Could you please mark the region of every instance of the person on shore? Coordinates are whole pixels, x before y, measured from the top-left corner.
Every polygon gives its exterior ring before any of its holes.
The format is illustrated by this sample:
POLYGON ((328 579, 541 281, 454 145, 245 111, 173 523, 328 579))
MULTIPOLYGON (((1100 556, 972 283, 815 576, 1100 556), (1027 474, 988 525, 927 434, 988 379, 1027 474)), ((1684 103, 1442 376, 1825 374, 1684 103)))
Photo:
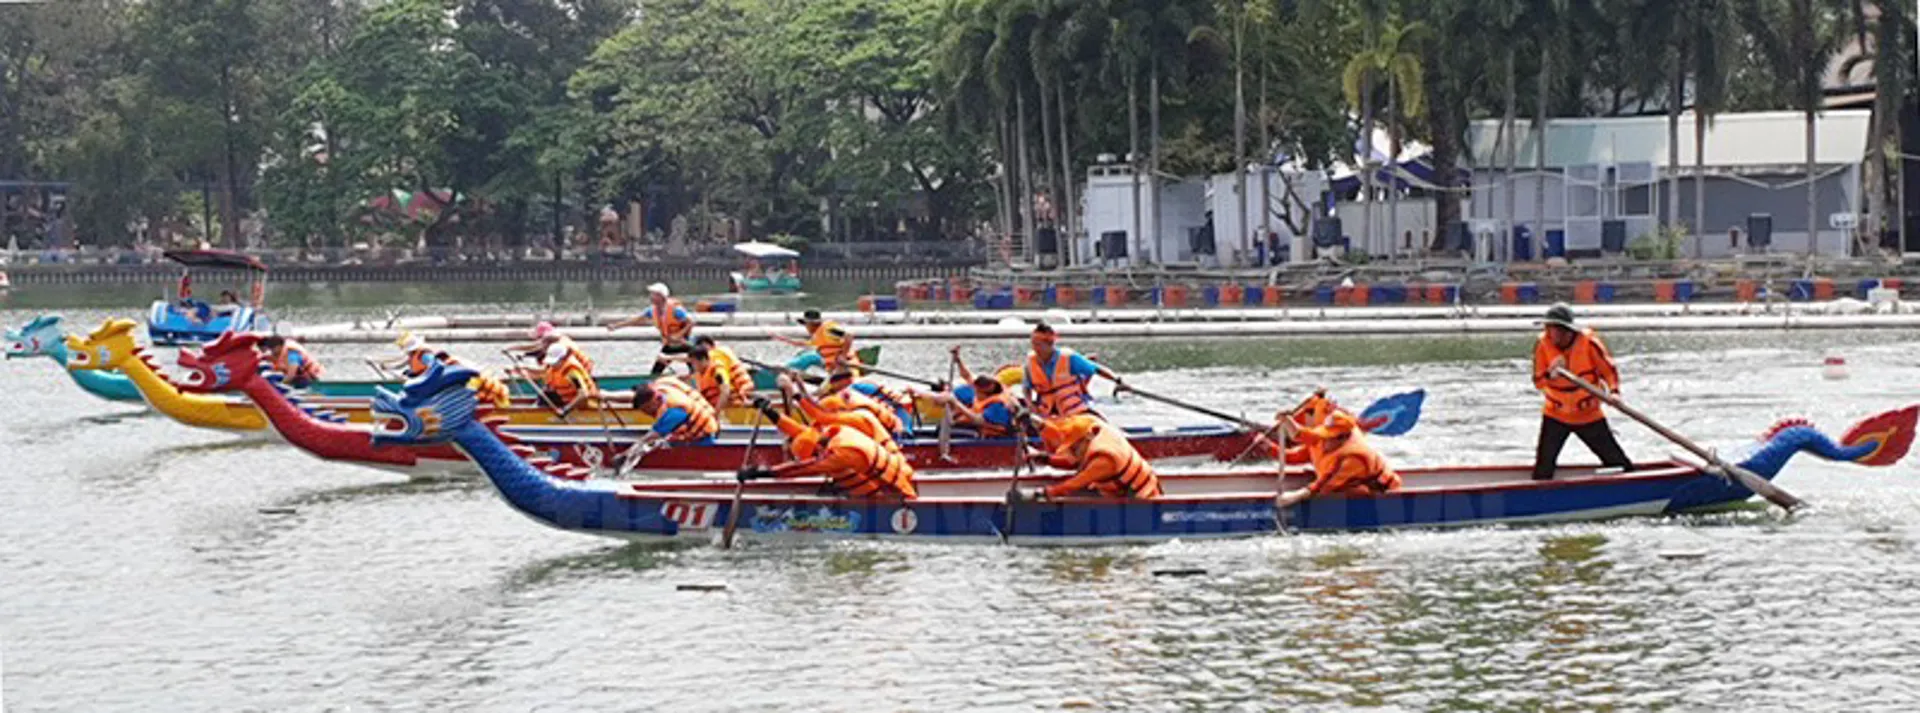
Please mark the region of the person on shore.
POLYGON ((1050 444, 1050 450, 1027 448, 1026 453, 1030 461, 1075 473, 1070 478, 1056 485, 1023 494, 1028 500, 1048 500, 1089 490, 1103 496, 1153 500, 1162 494, 1161 485, 1153 468, 1131 443, 1123 430, 1088 414, 1042 421, 1042 443, 1050 444))
POLYGON ((1555 474, 1559 455, 1569 435, 1575 435, 1599 458, 1604 466, 1630 471, 1633 464, 1617 441, 1603 412, 1598 398, 1571 381, 1555 374, 1555 370, 1563 368, 1578 378, 1612 393, 1619 392, 1619 376, 1608 349, 1592 329, 1579 327, 1569 306, 1561 302, 1552 306, 1541 323, 1545 329, 1535 344, 1533 359, 1533 383, 1545 398, 1532 475, 1533 480, 1551 480, 1555 474))
POLYGON ((765 399, 756 402, 764 417, 775 423, 788 438, 788 447, 793 457, 793 461, 774 467, 752 466, 739 470, 736 477, 742 482, 766 478, 783 479, 823 476, 837 489, 850 498, 913 499, 917 497, 914 470, 897 450, 889 448, 854 428, 842 425, 808 426, 775 411, 765 399))
POLYGON ((1400 488, 1402 480, 1380 455, 1369 446, 1356 418, 1348 412, 1335 409, 1329 412, 1323 421, 1310 427, 1301 427, 1293 417, 1280 420, 1288 439, 1299 443, 1316 475, 1307 487, 1278 494, 1276 506, 1285 507, 1316 497, 1327 495, 1349 495, 1362 496, 1390 492, 1400 488))
POLYGON ((671 297, 670 288, 661 283, 654 283, 648 287, 650 306, 639 315, 607 326, 608 331, 612 332, 627 327, 649 325, 655 326, 660 335, 661 347, 650 373, 657 376, 665 371, 670 360, 664 357, 675 355, 684 355, 693 350, 689 341, 695 324, 692 315, 677 299, 671 297))
POLYGON ((265 352, 274 369, 284 375, 284 383, 293 388, 305 388, 318 381, 324 370, 319 361, 311 356, 298 342, 279 335, 272 335, 261 339, 258 343, 258 347, 265 352))
POLYGON ((724 412, 730 405, 750 403, 754 391, 752 379, 745 366, 736 360, 724 360, 716 356, 716 352, 708 347, 696 345, 688 355, 695 387, 706 402, 715 409, 724 412))
POLYGON ((829 373, 861 364, 854 346, 854 338, 851 332, 837 322, 823 319, 819 310, 806 310, 799 321, 806 330, 808 336, 804 341, 778 335, 773 335, 776 340, 809 350, 788 361, 786 367, 795 371, 804 371, 815 366, 829 373))
POLYGON ((641 437, 635 447, 647 447, 660 442, 675 444, 711 444, 720 429, 718 415, 707 402, 688 393, 683 389, 654 384, 642 384, 633 391, 633 403, 636 408, 655 419, 651 429, 641 437))
POLYGON ((1098 375, 1113 382, 1117 392, 1127 388, 1122 378, 1110 369, 1066 348, 1056 347, 1057 333, 1051 325, 1041 322, 1035 326, 1030 339, 1032 349, 1025 368, 1025 383, 1028 399, 1037 415, 1046 418, 1069 416, 1092 411, 1092 395, 1089 388, 1092 377, 1098 375))

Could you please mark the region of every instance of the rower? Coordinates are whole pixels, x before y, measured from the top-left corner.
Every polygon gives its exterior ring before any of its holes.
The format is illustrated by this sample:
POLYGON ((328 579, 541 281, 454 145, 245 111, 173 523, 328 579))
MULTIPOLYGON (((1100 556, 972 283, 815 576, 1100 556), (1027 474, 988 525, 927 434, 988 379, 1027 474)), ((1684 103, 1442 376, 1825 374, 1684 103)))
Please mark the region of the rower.
POLYGON ((805 341, 774 335, 775 339, 796 346, 804 347, 810 350, 799 355, 788 362, 786 366, 796 371, 803 371, 810 367, 818 367, 830 373, 846 367, 862 364, 854 348, 853 334, 837 322, 824 320, 818 310, 806 310, 799 321, 806 329, 808 337, 805 341))
MULTIPOLYGON (((972 385, 976 380, 976 376, 965 363, 960 354, 961 346, 955 345, 950 348, 951 359, 958 373, 960 385, 955 388, 954 395, 970 402, 972 398, 972 385)), ((996 368, 990 377, 1004 386, 1009 387, 1020 385, 1025 380, 1025 372, 1020 364, 1003 364, 996 368)))
POLYGON ((641 437, 635 447, 645 447, 657 442, 702 444, 712 444, 714 437, 720 430, 719 420, 713 408, 705 401, 690 395, 681 389, 652 384, 642 384, 633 391, 633 403, 636 408, 654 419, 651 429, 641 437))
POLYGON ((1125 383, 1115 372, 1069 349, 1056 346, 1057 334, 1051 325, 1041 322, 1035 326, 1031 336, 1032 349, 1025 370, 1025 381, 1028 397, 1038 415, 1044 418, 1068 416, 1090 411, 1092 398, 1089 386, 1092 376, 1099 375, 1113 382, 1117 391, 1126 389, 1125 383))
POLYGON ((504 347, 503 351, 518 358, 531 358, 537 360, 542 359, 551 345, 561 337, 554 325, 546 321, 541 321, 530 330, 531 342, 522 344, 515 344, 504 347))
POLYGON ((982 437, 1005 437, 1011 435, 1014 421, 1014 414, 1018 407, 1017 396, 991 376, 980 375, 973 377, 972 385, 964 385, 947 392, 937 386, 928 398, 940 403, 952 414, 955 423, 973 428, 982 437))
POLYGON ((708 348, 697 346, 688 354, 688 360, 693 372, 694 384, 702 398, 716 410, 723 410, 732 404, 750 402, 753 392, 753 381, 744 365, 737 361, 724 362, 717 358, 708 348))
MULTIPOLYGON (((437 350, 421 336, 406 331, 395 341, 404 354, 397 358, 372 363, 384 369, 399 369, 407 379, 417 378, 424 374, 436 363, 449 367, 462 365, 462 362, 443 350, 437 350)), ((475 392, 478 401, 498 407, 510 406, 510 391, 493 370, 477 371, 477 375, 470 385, 475 392)))
POLYGON ((806 419, 816 428, 823 428, 830 425, 841 425, 851 427, 893 450, 899 450, 898 442, 893 433, 877 414, 884 412, 875 401, 868 400, 872 407, 860 407, 852 404, 838 394, 821 399, 816 399, 803 391, 791 377, 782 374, 777 381, 778 388, 792 401, 797 403, 806 419))
POLYGON ((688 354, 692 349, 689 340, 694 324, 692 315, 678 300, 671 297, 670 289, 662 283, 654 283, 648 287, 650 306, 638 315, 629 319, 607 325, 607 329, 611 332, 625 327, 651 325, 657 327, 661 342, 660 355, 654 363, 650 374, 659 375, 665 371, 669 362, 664 356, 688 354))
POLYGON ((1554 367, 1562 367, 1581 379, 1617 394, 1619 387, 1619 376, 1608 350, 1592 329, 1578 327, 1570 306, 1560 303, 1552 306, 1543 320, 1544 331, 1535 344, 1533 363, 1533 382, 1545 399, 1532 476, 1533 480, 1552 480, 1556 469, 1558 457, 1569 435, 1576 435, 1606 466, 1630 472, 1634 466, 1613 434, 1597 398, 1570 381, 1552 374, 1554 367))
POLYGON ((900 424, 896 431, 909 431, 915 422, 915 400, 910 393, 866 379, 855 379, 851 371, 835 371, 820 391, 825 395, 844 390, 854 392, 867 397, 883 407, 891 408, 896 419, 900 424))
POLYGON ((1292 418, 1282 420, 1283 429, 1289 438, 1298 441, 1305 450, 1306 459, 1314 465, 1315 477, 1307 487, 1281 493, 1276 500, 1276 506, 1285 507, 1322 495, 1372 495, 1398 490, 1401 485, 1401 478, 1366 442, 1364 433, 1354 415, 1335 409, 1320 424, 1303 428, 1292 418))
POLYGON ((907 434, 911 421, 911 401, 904 408, 898 403, 884 402, 854 387, 855 381, 850 371, 842 370, 833 373, 820 394, 820 405, 832 410, 865 410, 871 412, 884 426, 888 432, 898 437, 907 434))
POLYGON ((789 436, 789 448, 795 460, 772 468, 756 466, 741 469, 736 475, 741 482, 765 478, 788 479, 822 475, 848 497, 884 499, 913 499, 917 497, 913 469, 901 454, 885 447, 856 429, 847 426, 805 427, 773 410, 770 405, 762 403, 762 414, 780 425, 781 430, 789 436))
POLYGON ((1060 469, 1073 471, 1074 475, 1062 483, 1026 494, 1028 498, 1041 500, 1061 497, 1088 490, 1110 497, 1153 499, 1162 495, 1160 483, 1152 467, 1131 443, 1123 430, 1088 414, 1044 421, 1041 429, 1043 443, 1058 443, 1051 452, 1027 447, 1027 458, 1060 469))
POLYGON ((299 342, 279 335, 273 335, 262 338, 257 346, 265 352, 274 369, 284 375, 284 384, 294 388, 305 388, 318 380, 324 370, 321 364, 309 354, 299 342))
POLYGON ((593 363, 569 338, 561 335, 550 335, 550 341, 541 359, 540 369, 524 369, 530 380, 537 380, 543 401, 564 419, 575 408, 600 398, 598 384, 592 375, 593 363))

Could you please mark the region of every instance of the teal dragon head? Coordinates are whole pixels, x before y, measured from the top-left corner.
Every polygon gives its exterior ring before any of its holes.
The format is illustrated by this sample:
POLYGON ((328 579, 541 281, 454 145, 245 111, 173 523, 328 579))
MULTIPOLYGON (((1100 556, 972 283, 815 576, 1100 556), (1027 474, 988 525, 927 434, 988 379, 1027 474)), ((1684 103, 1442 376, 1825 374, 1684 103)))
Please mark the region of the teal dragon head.
POLYGON ((475 422, 478 401, 470 385, 480 374, 471 368, 434 363, 425 373, 404 383, 402 393, 396 394, 383 388, 377 390, 371 404, 376 425, 371 436, 375 445, 407 445, 448 441, 460 429, 475 422))
POLYGON ((5 339, 7 345, 6 358, 24 358, 38 356, 45 356, 64 363, 67 352, 61 327, 62 319, 55 315, 43 315, 17 328, 6 330, 5 339))

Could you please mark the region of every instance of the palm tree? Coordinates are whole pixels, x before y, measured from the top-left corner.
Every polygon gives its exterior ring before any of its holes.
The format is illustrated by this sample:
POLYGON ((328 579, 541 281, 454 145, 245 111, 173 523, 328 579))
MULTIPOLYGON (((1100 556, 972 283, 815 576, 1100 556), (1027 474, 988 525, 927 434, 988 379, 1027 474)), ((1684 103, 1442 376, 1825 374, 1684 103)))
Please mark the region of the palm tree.
POLYGON ((1689 37, 1687 63, 1692 82, 1695 151, 1693 172, 1694 194, 1694 214, 1692 227, 1695 259, 1703 257, 1707 231, 1705 223, 1705 174, 1704 147, 1707 129, 1716 115, 1726 109, 1728 101, 1727 72, 1729 60, 1735 56, 1739 29, 1732 11, 1732 0, 1699 0, 1688 9, 1684 20, 1689 37))
POLYGON ((994 30, 995 18, 989 10, 955 2, 945 7, 943 24, 946 29, 936 53, 937 73, 946 104, 954 109, 946 114, 950 122, 984 127, 996 137, 994 152, 999 162, 1001 179, 996 187, 995 200, 1002 236, 1010 238, 1013 232, 1013 199, 1010 182, 1011 153, 1007 150, 1006 131, 1006 112, 992 78, 983 70, 987 54, 995 42, 994 30))
POLYGON ((1246 128, 1247 118, 1244 86, 1245 72, 1245 48, 1250 9, 1246 0, 1218 0, 1217 14, 1228 20, 1230 27, 1226 33, 1210 25, 1197 26, 1189 32, 1189 42, 1195 42, 1203 40, 1230 47, 1234 69, 1234 116, 1233 120, 1234 168, 1237 182, 1236 187, 1237 212, 1234 222, 1239 234, 1235 238, 1235 244, 1243 257, 1252 253, 1247 243, 1249 227, 1246 223, 1248 191, 1247 186, 1246 128))
POLYGON ((1743 0, 1742 21, 1754 38, 1763 62, 1779 81, 1792 87, 1789 105, 1803 112, 1805 124, 1805 165, 1807 189, 1807 254, 1812 257, 1817 252, 1818 218, 1816 120, 1822 104, 1824 74, 1844 35, 1839 26, 1837 13, 1830 0, 1743 0))
MULTIPOLYGON (((1430 32, 1423 22, 1404 22, 1390 18, 1381 24, 1373 40, 1350 59, 1343 75, 1343 89, 1349 106, 1357 105, 1362 109, 1366 161, 1371 162, 1373 120, 1371 96, 1378 81, 1386 81, 1389 145, 1388 166, 1395 166, 1400 148, 1400 118, 1420 118, 1424 113, 1425 87, 1419 53, 1413 48, 1430 32)), ((1389 181, 1389 256, 1393 255, 1399 244, 1397 221, 1398 189, 1389 181)), ((1373 170, 1365 168, 1366 180, 1370 188, 1373 170)), ((1397 178, 1397 166, 1392 174, 1397 178)))
POLYGON ((1033 179, 1029 136, 1033 125, 1028 122, 1026 101, 1035 75, 1030 50, 1032 44, 1030 37, 1036 23, 1032 6, 1024 0, 1013 0, 1000 5, 995 17, 994 38, 985 55, 986 70, 993 79, 992 86, 999 94, 1002 104, 1011 103, 1014 111, 1014 119, 1009 135, 1014 161, 1018 167, 1018 190, 1015 194, 1019 213, 1019 227, 1021 238, 1030 251, 1033 246, 1035 213, 1034 196, 1036 189, 1033 179))

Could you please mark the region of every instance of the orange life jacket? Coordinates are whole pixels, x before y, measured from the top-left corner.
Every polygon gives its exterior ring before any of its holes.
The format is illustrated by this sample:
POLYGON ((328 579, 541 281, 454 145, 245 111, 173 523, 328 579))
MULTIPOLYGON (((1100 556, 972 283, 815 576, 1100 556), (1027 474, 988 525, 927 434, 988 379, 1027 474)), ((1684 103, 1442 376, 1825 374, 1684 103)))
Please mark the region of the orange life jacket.
POLYGON ((821 405, 831 410, 852 410, 857 409, 871 413, 889 433, 901 433, 904 429, 904 425, 892 408, 849 388, 821 400, 821 405))
POLYGON ((1555 360, 1564 354, 1568 371, 1590 383, 1618 390, 1619 378, 1609 353, 1604 344, 1591 329, 1578 331, 1572 345, 1564 352, 1556 347, 1545 333, 1536 342, 1533 365, 1535 386, 1546 398, 1542 414, 1559 422, 1574 426, 1589 424, 1601 420, 1604 416, 1597 398, 1569 380, 1553 376, 1549 372, 1555 360))
POLYGON ((808 345, 816 351, 822 359, 824 369, 830 373, 843 366, 861 364, 858 355, 852 349, 853 338, 851 333, 844 330, 837 322, 825 321, 809 335, 808 345), (833 337, 833 331, 839 331, 845 337, 833 337))
POLYGON ((860 408, 852 408, 845 402, 830 397, 820 404, 804 399, 800 401, 803 412, 815 427, 820 428, 837 425, 853 428, 896 451, 900 449, 892 434, 871 410, 860 408))
POLYGON ((675 344, 684 342, 693 329, 693 320, 677 318, 676 311, 685 308, 677 299, 667 298, 661 306, 653 310, 653 321, 664 344, 675 344))
POLYGON ((324 370, 318 362, 298 343, 288 340, 274 355, 272 361, 273 368, 283 374, 290 380, 309 382, 319 379, 324 370), (291 363, 293 354, 298 354, 300 358, 300 366, 294 367, 291 363))
MULTIPOLYGON (((404 370, 404 374, 411 378, 417 377, 426 372, 429 366, 428 360, 435 353, 430 349, 417 349, 406 354, 407 360, 404 370)), ((448 366, 454 363, 449 358, 448 366)))
POLYGON ((879 497, 896 496, 910 499, 918 496, 913 481, 914 471, 900 454, 882 446, 874 440, 854 429, 841 426, 831 426, 826 429, 823 435, 826 451, 831 455, 856 460, 858 465, 829 475, 836 486, 850 497, 879 497))
POLYGON ((730 348, 715 345, 708 350, 711 361, 727 370, 733 387, 737 402, 745 403, 750 400, 755 390, 755 386, 752 376, 747 367, 730 348))
POLYGON ((666 439, 671 442, 689 442, 716 435, 720 429, 719 421, 716 413, 709 403, 678 388, 661 388, 656 384, 655 392, 661 400, 660 414, 674 408, 683 408, 688 414, 688 418, 678 427, 667 435, 666 439))
POLYGON ((1054 465, 1074 468, 1077 474, 1067 481, 1048 489, 1048 495, 1059 496, 1090 488, 1109 496, 1149 499, 1160 496, 1162 492, 1157 476, 1151 466, 1129 442, 1123 429, 1103 424, 1096 432, 1078 442, 1070 442, 1059 449, 1053 456, 1054 465))
POLYGON ((746 389, 740 389, 740 382, 744 374, 744 369, 740 369, 738 374, 722 365, 719 361, 710 359, 706 367, 693 374, 696 387, 701 397, 708 403, 716 406, 720 403, 723 393, 732 395, 734 404, 745 403, 751 399, 751 385, 746 389))
POLYGON ((1364 434, 1354 428, 1337 447, 1329 448, 1331 441, 1310 439, 1303 445, 1315 470, 1315 479, 1308 489, 1315 495, 1334 494, 1354 495, 1383 493, 1397 490, 1401 485, 1401 478, 1365 441, 1364 434))
POLYGON ((580 388, 584 387, 589 396, 595 397, 599 395, 597 384, 592 377, 593 367, 592 362, 569 338, 560 337, 558 343, 565 346, 566 356, 557 362, 546 364, 543 369, 543 380, 547 389, 559 397, 562 406, 571 402, 580 395, 580 388))
POLYGON ((1006 425, 988 422, 985 416, 985 411, 992 404, 1002 404, 1010 414, 1017 411, 1017 395, 1010 390, 1004 390, 997 395, 983 399, 976 395, 975 402, 972 406, 975 413, 981 414, 981 418, 973 425, 980 436, 994 438, 1011 436, 1012 430, 1006 425))
POLYGON ((1071 350, 1056 347, 1052 369, 1048 369, 1042 365, 1037 354, 1029 354, 1025 374, 1027 381, 1031 384, 1035 399, 1034 407, 1037 414, 1047 418, 1076 415, 1090 410, 1091 395, 1088 390, 1089 381, 1071 374, 1071 350))

